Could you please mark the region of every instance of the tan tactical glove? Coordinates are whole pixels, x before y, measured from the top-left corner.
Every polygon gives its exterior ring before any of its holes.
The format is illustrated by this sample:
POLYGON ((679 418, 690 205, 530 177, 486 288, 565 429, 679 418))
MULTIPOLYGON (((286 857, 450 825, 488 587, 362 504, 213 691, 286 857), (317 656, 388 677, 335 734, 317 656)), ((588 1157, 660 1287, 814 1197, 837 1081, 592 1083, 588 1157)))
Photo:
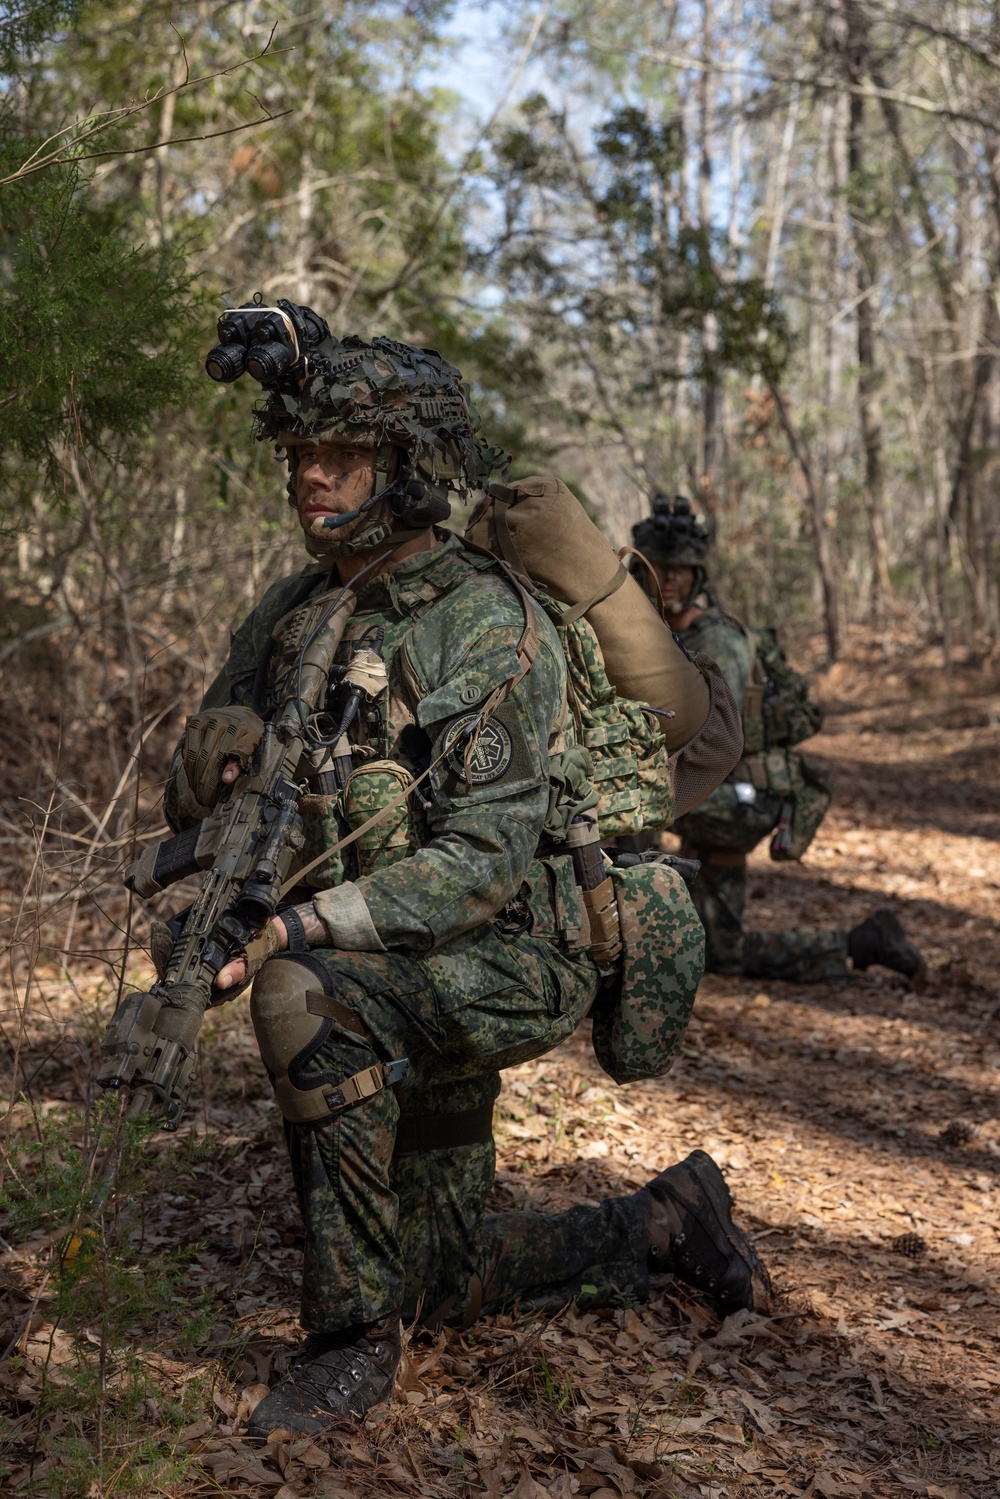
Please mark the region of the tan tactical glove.
POLYGON ((280 950, 280 940, 275 924, 272 919, 266 925, 260 935, 247 944, 243 954, 246 965, 246 973, 242 980, 227 989, 219 990, 213 987, 210 1003, 211 1007, 230 1001, 245 992, 253 979, 267 960, 280 950))
POLYGON ((263 722, 253 710, 239 707, 206 710, 193 716, 188 722, 182 743, 182 764, 188 785, 198 803, 211 810, 221 790, 221 773, 228 759, 236 759, 243 769, 259 743, 264 731, 263 722))
MULTIPOLYGON (((223 1003, 243 993, 253 978, 267 960, 280 950, 280 941, 275 923, 270 920, 260 935, 248 944, 243 954, 247 967, 246 974, 240 982, 225 990, 213 991, 211 1005, 223 1003)), ((172 951, 183 918, 176 918, 173 931, 166 921, 155 919, 150 924, 150 952, 159 980, 164 979, 172 951)))

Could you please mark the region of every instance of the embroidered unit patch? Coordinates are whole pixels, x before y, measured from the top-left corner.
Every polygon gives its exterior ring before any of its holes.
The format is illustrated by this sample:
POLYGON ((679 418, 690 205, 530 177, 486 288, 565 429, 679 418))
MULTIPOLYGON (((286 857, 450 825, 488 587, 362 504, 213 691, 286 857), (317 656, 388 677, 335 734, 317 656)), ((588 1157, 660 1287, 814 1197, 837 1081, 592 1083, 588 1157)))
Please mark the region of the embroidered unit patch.
MULTIPOLYGON (((490 718, 481 728, 470 763, 469 774, 473 785, 488 785, 500 780, 510 766, 513 755, 512 737, 506 727, 495 718, 490 718)), ((472 712, 455 719, 448 729, 448 749, 446 764, 457 777, 464 779, 465 730, 476 721, 479 714, 472 712)))

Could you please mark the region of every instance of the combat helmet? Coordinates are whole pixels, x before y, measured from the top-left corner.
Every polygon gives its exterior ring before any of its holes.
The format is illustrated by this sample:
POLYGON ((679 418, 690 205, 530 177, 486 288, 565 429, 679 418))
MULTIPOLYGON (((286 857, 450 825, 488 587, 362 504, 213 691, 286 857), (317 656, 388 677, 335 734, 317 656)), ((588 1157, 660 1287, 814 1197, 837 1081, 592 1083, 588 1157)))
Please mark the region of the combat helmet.
MULTIPOLYGON (((694 569, 694 583, 686 598, 680 602, 681 609, 688 607, 705 588, 707 574, 705 566, 712 538, 709 529, 693 512, 690 500, 679 494, 672 499, 663 493, 656 493, 652 501, 652 513, 632 528, 633 546, 648 562, 665 566, 690 567, 694 569)), ((637 559, 632 559, 632 570, 638 574, 645 571, 637 559)))
POLYGON ((372 492, 361 508, 361 524, 343 541, 338 528, 320 523, 305 544, 315 556, 370 550, 388 537, 395 521, 404 518, 416 531, 448 518, 452 495, 487 486, 492 473, 511 462, 508 455, 477 440, 481 420, 459 370, 436 351, 385 338, 334 337, 323 319, 311 309, 282 301, 268 309, 259 295, 254 302, 227 312, 219 321, 220 344, 205 364, 212 378, 230 381, 245 371, 261 381, 266 397, 254 410, 254 436, 272 442, 289 467, 288 496, 294 506, 298 446, 306 442, 346 442, 375 452, 375 479, 372 492))
POLYGON ((326 536, 310 536, 306 543, 315 554, 355 552, 371 548, 388 538, 394 518, 405 516, 416 530, 443 520, 450 514, 450 495, 486 486, 493 470, 509 461, 508 456, 477 441, 480 419, 459 371, 437 352, 378 336, 370 341, 351 335, 317 349, 316 370, 297 390, 275 390, 255 415, 255 433, 260 440, 272 440, 284 451, 290 469, 289 498, 294 503, 297 444, 305 440, 315 442, 346 441, 375 451, 375 480, 368 513, 349 539, 341 542, 335 529, 326 536))

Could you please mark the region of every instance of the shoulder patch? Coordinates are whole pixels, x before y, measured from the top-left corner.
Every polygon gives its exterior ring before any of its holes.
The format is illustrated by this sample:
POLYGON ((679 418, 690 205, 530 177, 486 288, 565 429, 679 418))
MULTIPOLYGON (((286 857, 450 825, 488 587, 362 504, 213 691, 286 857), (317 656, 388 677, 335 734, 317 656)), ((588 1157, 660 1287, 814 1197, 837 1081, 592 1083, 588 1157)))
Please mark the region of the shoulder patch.
MULTIPOLYGON (((489 785, 501 780, 510 766, 515 752, 509 729, 494 715, 483 726, 479 733, 469 767, 469 775, 473 786, 489 785)), ((466 739, 465 731, 479 717, 477 712, 469 712, 454 720, 448 727, 446 745, 446 763, 455 777, 465 780, 464 754, 466 739)))

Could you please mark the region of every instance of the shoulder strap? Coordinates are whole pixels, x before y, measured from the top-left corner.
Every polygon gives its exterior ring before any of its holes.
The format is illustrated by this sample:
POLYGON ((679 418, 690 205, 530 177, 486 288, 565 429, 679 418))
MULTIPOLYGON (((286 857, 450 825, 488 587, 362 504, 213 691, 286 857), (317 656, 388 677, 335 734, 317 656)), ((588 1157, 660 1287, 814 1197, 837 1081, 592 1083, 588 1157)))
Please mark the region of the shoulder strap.
POLYGON ((755 651, 751 677, 745 689, 741 711, 741 715, 745 718, 758 718, 762 716, 765 675, 759 654, 755 651))
POLYGON ((505 561, 513 570, 528 577, 527 571, 517 549, 506 517, 511 505, 508 500, 494 497, 493 514, 496 538, 505 561))
MULTIPOLYGON (((500 558, 494 558, 496 565, 520 599, 525 617, 525 626, 516 648, 519 670, 493 691, 483 705, 468 735, 463 762, 467 790, 471 790, 471 764, 480 732, 488 719, 523 679, 534 664, 540 642, 534 600, 512 565, 500 558)), ((463 538, 463 542, 471 550, 490 555, 489 550, 463 538)))
MULTIPOLYGON (((657 608, 662 619, 667 623, 661 592, 659 579, 652 564, 640 550, 632 546, 623 546, 618 550, 617 555, 622 564, 627 556, 635 556, 644 566, 652 582, 654 592, 653 596, 647 595, 657 608)), ((616 582, 616 586, 622 585, 616 582)))
POLYGON ((624 563, 620 561, 618 569, 609 582, 590 598, 582 601, 550 615, 557 625, 569 625, 583 616, 592 608, 609 597, 623 586, 629 575, 624 563))

